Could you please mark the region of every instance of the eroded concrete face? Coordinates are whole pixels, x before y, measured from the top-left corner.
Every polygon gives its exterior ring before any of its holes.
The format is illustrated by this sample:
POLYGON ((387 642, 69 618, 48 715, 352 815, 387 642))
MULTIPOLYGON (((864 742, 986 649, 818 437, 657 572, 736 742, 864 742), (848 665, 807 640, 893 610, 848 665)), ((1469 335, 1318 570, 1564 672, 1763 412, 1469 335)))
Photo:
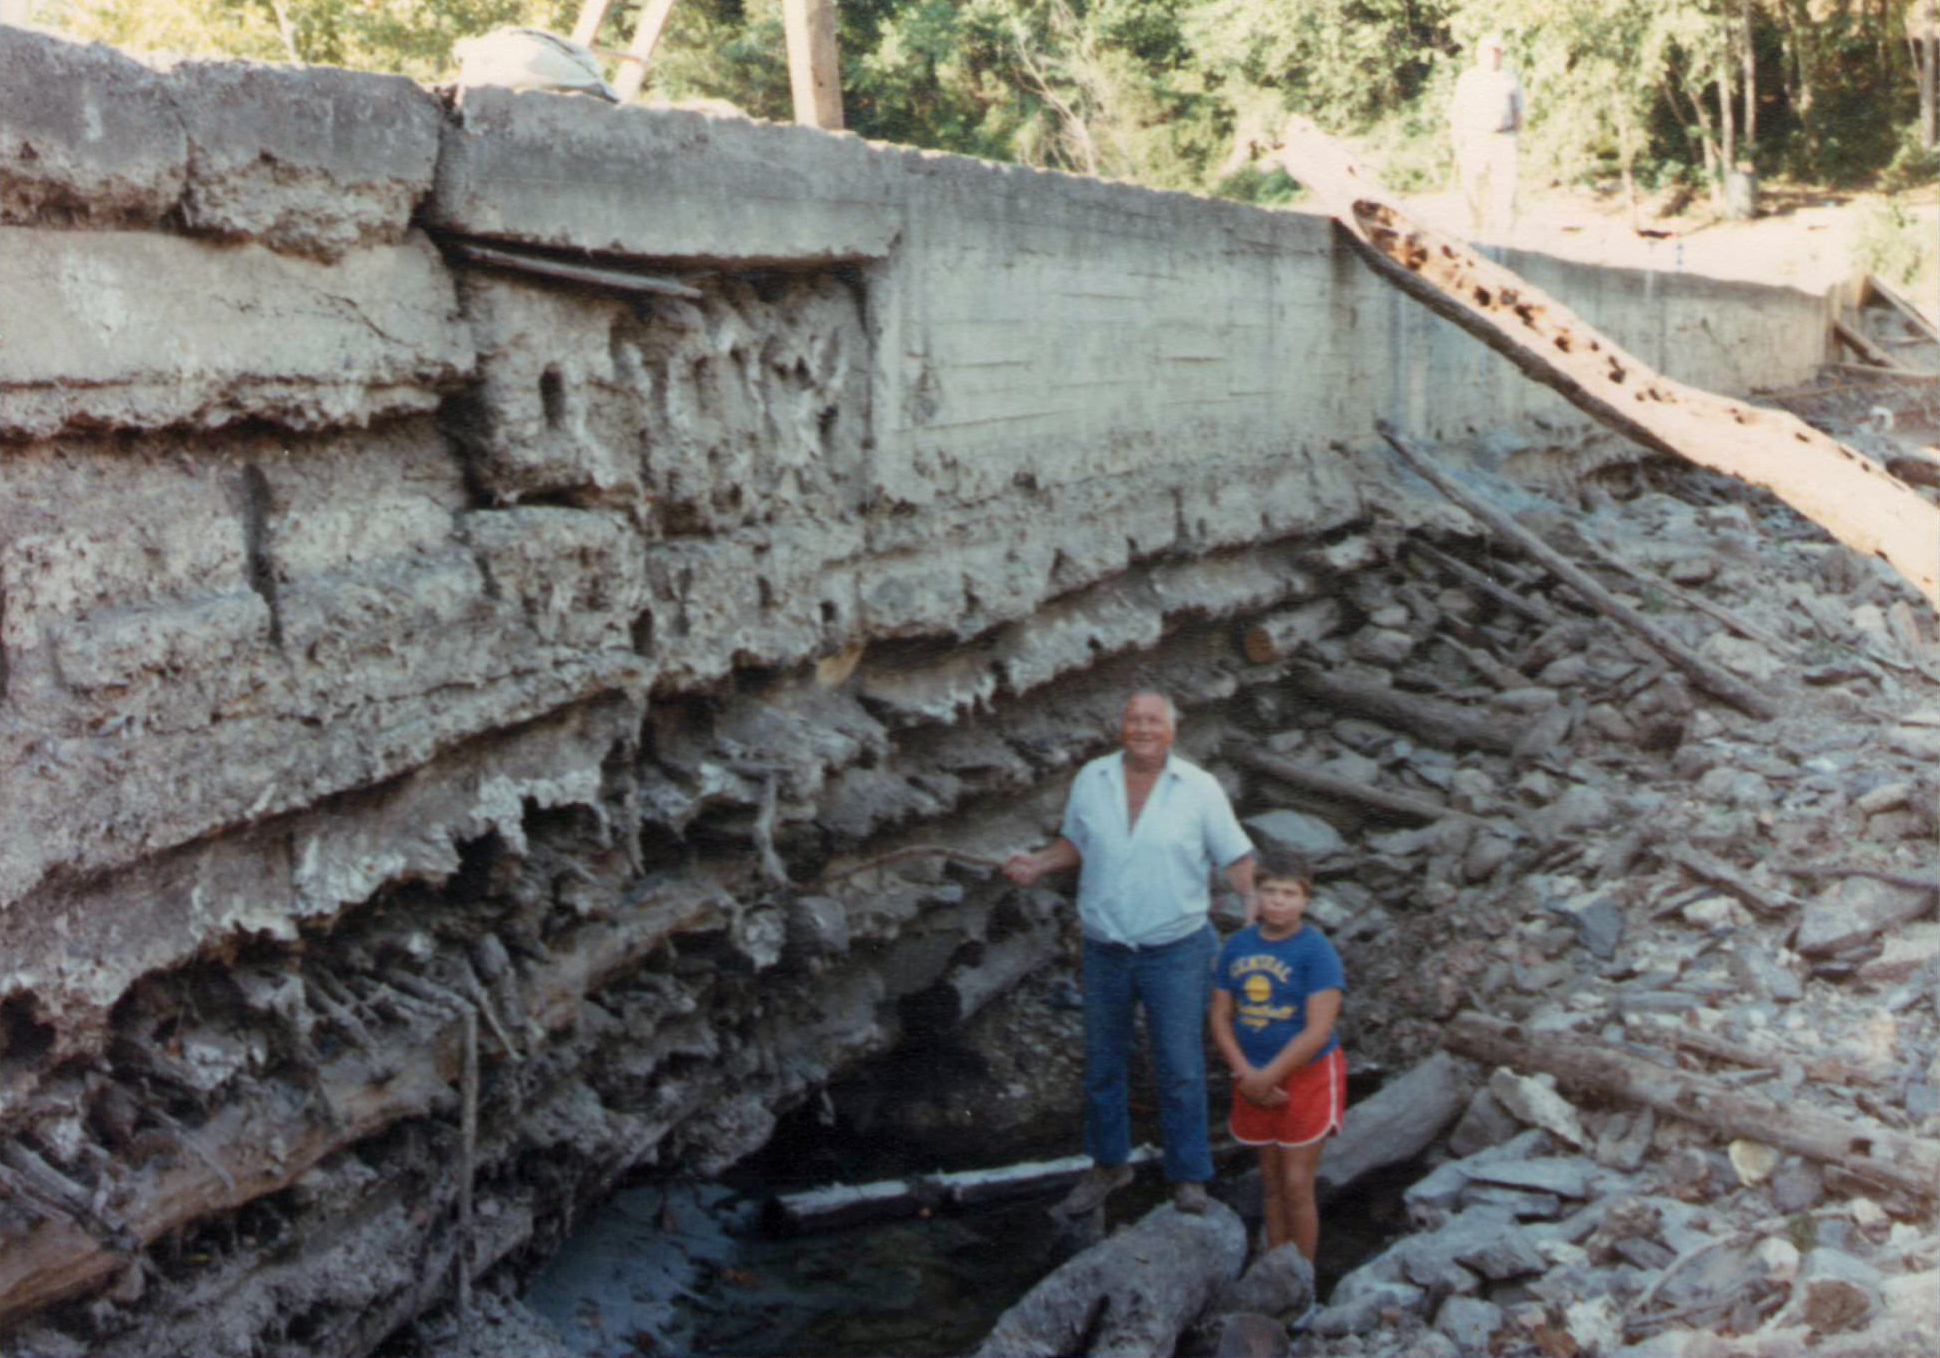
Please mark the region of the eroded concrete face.
MULTIPOLYGON (((0 1327, 78 1324, 110 1347, 241 1353, 296 1314, 314 1351, 362 1352, 435 1299, 448 1237, 460 1009, 479 1011, 492 1086, 474 1169, 507 1185, 478 1229, 477 1270, 546 1238, 568 1207, 644 1163, 717 1171, 759 1145, 784 1113, 921 1022, 962 1022, 1057 951, 1065 904, 920 857, 818 890, 819 879, 916 843, 992 859, 1050 832, 1070 769, 1109 746, 1123 692, 1156 682, 1201 711, 1272 683, 1279 663, 1246 660, 1235 631, 1287 607, 1355 627, 1383 603, 1356 579, 1395 557, 1399 532, 1366 524, 1393 494, 1366 457, 1373 414, 1493 427, 1559 411, 1344 259, 1321 221, 739 120, 497 90, 468 90, 451 107, 397 79, 218 63, 150 70, 109 51, 0 28, 0 824, 0 1130, 84 1184, 97 1205, 39 1220, 0 1213, 0 1327), (222 1223, 274 1193, 302 1240, 211 1247, 203 1272, 144 1287, 123 1254, 199 1219, 222 1223), (700 298, 677 300, 450 262, 440 232, 683 278, 700 298), (46 1320, 48 1306, 86 1292, 104 1299, 82 1319, 46 1320), (219 1323, 191 1305, 201 1286, 234 1287, 219 1323), (400 1182, 419 1186, 422 1213, 393 1212, 400 1182)), ((1712 322, 1754 332, 1766 295, 1729 295, 1712 322)), ((1733 387, 1732 354, 1688 378, 1733 387)), ((1776 353, 1763 379, 1817 358, 1776 353)))

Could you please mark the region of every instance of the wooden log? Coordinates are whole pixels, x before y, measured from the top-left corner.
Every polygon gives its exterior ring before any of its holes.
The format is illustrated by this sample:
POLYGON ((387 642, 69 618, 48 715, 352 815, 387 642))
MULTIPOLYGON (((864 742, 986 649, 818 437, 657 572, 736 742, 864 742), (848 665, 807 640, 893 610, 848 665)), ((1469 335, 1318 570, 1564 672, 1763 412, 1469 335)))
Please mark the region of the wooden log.
POLYGON ((1411 694, 1383 683, 1356 680, 1298 662, 1287 669, 1285 682, 1307 695, 1337 709, 1351 710, 1403 728, 1440 745, 1476 748, 1506 754, 1514 747, 1514 735, 1456 705, 1411 694))
POLYGON ((1496 657, 1483 646, 1470 646, 1449 635, 1437 638, 1456 653, 1462 660, 1499 690, 1505 691, 1529 686, 1531 681, 1519 671, 1496 657))
POLYGON ((1340 621, 1340 605, 1334 598, 1322 598, 1271 614, 1247 627, 1242 636, 1242 650, 1249 660, 1256 664, 1265 663, 1293 655, 1305 646, 1333 631, 1340 621))
POLYGON ((1747 1047, 1686 1026, 1681 1021, 1677 1023, 1663 1022, 1653 1024, 1655 1035, 1681 1049, 1750 1069, 1781 1071, 1789 1064, 1795 1064, 1815 1081, 1836 1084, 1880 1084, 1880 1077, 1861 1059, 1833 1054, 1813 1054, 1747 1047))
POLYGON ((798 124, 840 131, 844 126, 838 63, 834 0, 783 0, 784 25, 795 120, 798 124))
POLYGON ((1470 564, 1423 541, 1412 539, 1407 543, 1407 551, 1422 556, 1485 596, 1533 621, 1547 625, 1558 622, 1557 614, 1547 603, 1507 588, 1470 564))
POLYGON ((1700 595, 1683 590, 1661 577, 1636 566, 1623 558, 1607 545, 1579 530, 1577 537, 1594 558, 1645 586, 1684 606, 1706 613, 1738 636, 1759 643, 1782 657, 1787 649, 1786 644, 1770 634, 1748 623, 1735 613, 1700 595))
POLYGON ((1916 889, 1925 889, 1940 893, 1940 877, 1902 873, 1891 870, 1850 863, 1835 863, 1813 864, 1790 863, 1780 865, 1780 871, 1796 876, 1841 878, 1856 876, 1869 877, 1895 885, 1916 889))
POLYGON ((1356 251, 1387 280, 1502 353, 1532 378, 1550 386, 1593 417, 1648 446, 1767 488, 1864 557, 1880 556, 1940 609, 1940 564, 1932 545, 1940 536, 1940 508, 1845 446, 1788 413, 1751 406, 1673 381, 1657 373, 1544 292, 1462 243, 1413 222, 1336 141, 1297 115, 1287 125, 1283 161, 1291 176, 1313 189, 1344 228, 1356 251))
POLYGON ((1500 1066, 1549 1072, 1570 1089, 1642 1104, 1730 1137, 1742 1137, 1784 1149, 1845 1170, 1871 1182, 1930 1200, 1940 1196, 1940 1143, 1814 1111, 1793 1100, 1780 1102, 1616 1048, 1579 1033, 1545 1034, 1480 1014, 1464 1013, 1447 1025, 1445 1043, 1453 1051, 1500 1066))
POLYGON ((1224 751, 1226 757, 1265 776, 1323 796, 1352 802, 1425 822, 1463 815, 1444 804, 1425 797, 1372 787, 1356 781, 1304 768, 1285 759, 1247 749, 1224 751))
POLYGON ((1769 721, 1778 714, 1776 704, 1758 689, 1708 661, 1678 639, 1609 593, 1585 572, 1501 510, 1457 482, 1404 445, 1383 423, 1376 426, 1404 463, 1469 512, 1547 568, 1589 604, 1633 633, 1689 675, 1703 688, 1749 714, 1769 721))
POLYGON ((1202 1215, 1187 1215, 1168 1204, 1067 1260, 1002 1315, 974 1354, 974 1358, 1068 1358, 1072 1355, 1153 1355, 1173 1353, 1181 1335, 1238 1275, 1247 1253, 1246 1230, 1238 1215, 1215 1200, 1202 1215))
POLYGON ((1839 341, 1870 365, 1889 373, 1912 371, 1907 366, 1900 363, 1856 328, 1836 317, 1831 322, 1833 332, 1839 341))
POLYGON ((1940 344, 1940 325, 1923 309, 1882 278, 1875 274, 1869 274, 1866 280, 1868 288, 1899 311, 1932 342, 1940 344))
POLYGON ((1759 913, 1769 918, 1783 918, 1796 915, 1804 909, 1804 903, 1781 889, 1755 887, 1748 881, 1746 872, 1692 846, 1680 843, 1663 843, 1656 846, 1658 852, 1696 877, 1731 894, 1759 913))
POLYGON ((1829 369, 1846 375, 1874 379, 1887 383, 1898 383, 1902 382, 1925 383, 1940 382, 1940 373, 1926 372, 1907 369, 1883 370, 1875 366, 1834 360, 1824 365, 1829 369))
POLYGON ((648 0, 641 8, 636 29, 614 82, 621 103, 632 102, 643 86, 647 70, 670 13, 674 0, 648 0))

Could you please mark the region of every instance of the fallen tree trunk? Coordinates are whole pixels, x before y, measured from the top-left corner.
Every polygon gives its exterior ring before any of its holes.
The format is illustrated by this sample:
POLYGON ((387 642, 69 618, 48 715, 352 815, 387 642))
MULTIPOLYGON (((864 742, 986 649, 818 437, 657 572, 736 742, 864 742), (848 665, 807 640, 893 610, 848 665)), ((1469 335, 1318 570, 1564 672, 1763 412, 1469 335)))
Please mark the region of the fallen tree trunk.
POLYGON ((1702 687, 1748 714, 1769 720, 1776 715, 1776 705, 1757 689, 1704 659, 1688 646, 1615 597, 1586 573, 1504 512, 1465 488, 1408 448, 1383 425, 1378 426, 1384 438, 1407 465, 1484 524, 1542 564, 1590 604, 1640 638, 1688 674, 1702 687))
POLYGON ((1429 822, 1460 813, 1445 805, 1427 798, 1373 787, 1351 780, 1303 768, 1287 760, 1247 749, 1225 752, 1234 761, 1259 773, 1300 789, 1429 822))
POLYGON ((1450 1049, 1489 1063, 1550 1072, 1567 1088, 1628 1100, 1719 1132, 1786 1149, 1924 1199, 1940 1198, 1940 1143, 1802 1108, 1796 1100, 1780 1102, 1734 1088, 1726 1083, 1643 1058, 1577 1033, 1543 1034, 1479 1014, 1464 1013, 1448 1026, 1445 1041, 1450 1049))
POLYGON ((1287 123, 1283 161, 1290 175, 1314 190, 1376 272, 1434 311, 1461 326, 1598 420, 1645 445, 1767 488, 1863 556, 1881 556, 1940 610, 1940 565, 1932 546, 1940 537, 1940 509, 1870 461, 1788 413, 1756 407, 1684 385, 1658 374, 1538 288, 1462 243, 1411 221, 1338 143, 1297 115, 1287 123))
POLYGON ((1441 745, 1474 748, 1507 754, 1513 749, 1515 736, 1457 706, 1398 690, 1384 683, 1358 682, 1343 675, 1330 674, 1312 665, 1296 664, 1287 669, 1286 681, 1301 692, 1339 709, 1350 710, 1405 729, 1441 745))
POLYGON ((1246 1228, 1233 1210, 1214 1200, 1203 1215, 1185 1215, 1169 1204, 1154 1209, 1132 1227, 1120 1231, 1066 1261, 1001 1316, 974 1354, 974 1358, 1102 1358, 1106 1355, 1149 1356, 1173 1353, 1182 1334, 1238 1276, 1247 1251, 1246 1228))

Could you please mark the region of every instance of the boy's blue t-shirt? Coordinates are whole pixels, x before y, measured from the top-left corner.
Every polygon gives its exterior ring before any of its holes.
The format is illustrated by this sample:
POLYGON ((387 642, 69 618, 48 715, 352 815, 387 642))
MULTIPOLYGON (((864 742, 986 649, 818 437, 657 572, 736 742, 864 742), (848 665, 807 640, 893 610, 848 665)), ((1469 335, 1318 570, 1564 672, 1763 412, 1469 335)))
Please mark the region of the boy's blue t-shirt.
MULTIPOLYGON (((1333 944, 1314 927, 1304 924, 1293 934, 1277 941, 1264 938, 1255 923, 1225 941, 1217 966, 1214 984, 1234 995, 1233 1031, 1244 1055, 1255 1067, 1264 1066, 1304 1030, 1307 998, 1318 991, 1345 988, 1342 965, 1333 944)), ((1340 1046, 1337 1034, 1331 1033, 1314 1059, 1340 1046)))

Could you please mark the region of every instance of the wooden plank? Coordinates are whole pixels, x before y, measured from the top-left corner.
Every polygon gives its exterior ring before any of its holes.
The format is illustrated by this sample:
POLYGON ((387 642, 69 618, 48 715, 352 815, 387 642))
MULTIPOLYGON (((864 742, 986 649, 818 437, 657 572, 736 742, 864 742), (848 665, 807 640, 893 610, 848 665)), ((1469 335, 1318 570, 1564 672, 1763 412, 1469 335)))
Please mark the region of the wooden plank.
POLYGON ((1872 291, 1901 312, 1933 342, 1940 343, 1940 325, 1921 307, 1901 293, 1877 275, 1868 275, 1867 282, 1872 291))
POLYGON ((784 0, 784 22, 796 123, 837 131, 844 127, 836 39, 834 0, 784 0))
POLYGON ((1400 441, 1385 424, 1377 421, 1377 428, 1404 463, 1476 518, 1545 567, 1587 603, 1647 643, 1661 655, 1691 676, 1702 688, 1747 713, 1768 721, 1777 715, 1777 707, 1767 694, 1704 658, 1678 638, 1614 596, 1583 571, 1503 511, 1449 477, 1400 441))
POLYGON ((1890 372, 1911 371, 1854 327, 1835 317, 1832 321, 1832 328, 1838 339, 1850 349, 1869 363, 1890 372))
POLYGON ((649 0, 643 7, 635 34, 629 45, 626 59, 614 82, 622 104, 636 98, 643 84, 652 54, 667 22, 674 0, 649 0))
POLYGON ((584 0, 571 33, 572 40, 583 46, 591 47, 612 0, 584 0))
POLYGON ((1354 248, 1384 279, 1501 352, 1533 379, 1552 387, 1588 414, 1654 450, 1680 457, 1770 490, 1862 556, 1883 558, 1940 610, 1940 560, 1932 546, 1940 537, 1940 508, 1863 457, 1789 413, 1752 406, 1665 378, 1518 274, 1478 254, 1465 243, 1413 222, 1334 139, 1297 115, 1288 124, 1282 158, 1290 175, 1315 190, 1354 248))

